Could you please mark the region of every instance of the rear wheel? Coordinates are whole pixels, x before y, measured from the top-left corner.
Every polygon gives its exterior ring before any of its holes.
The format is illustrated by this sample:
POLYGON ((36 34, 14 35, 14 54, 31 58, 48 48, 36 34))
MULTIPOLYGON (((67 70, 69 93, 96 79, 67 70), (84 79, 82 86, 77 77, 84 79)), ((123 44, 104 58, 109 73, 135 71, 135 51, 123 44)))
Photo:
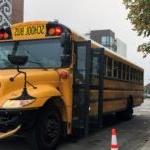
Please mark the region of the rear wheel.
POLYGON ((120 120, 129 120, 133 118, 133 99, 131 98, 130 97, 127 101, 127 109, 125 111, 117 112, 116 113, 116 117, 120 120))
POLYGON ((59 111, 58 110, 55 106, 46 106, 43 110, 43 111, 39 118, 34 131, 33 130, 32 137, 34 138, 33 143, 34 148, 36 145, 36 149, 43 150, 54 150, 56 147, 61 136, 62 130, 62 122, 59 111))
POLYGON ((128 120, 132 119, 133 115, 133 107, 132 109, 124 110, 126 111, 116 112, 116 115, 117 119, 122 120, 128 120))

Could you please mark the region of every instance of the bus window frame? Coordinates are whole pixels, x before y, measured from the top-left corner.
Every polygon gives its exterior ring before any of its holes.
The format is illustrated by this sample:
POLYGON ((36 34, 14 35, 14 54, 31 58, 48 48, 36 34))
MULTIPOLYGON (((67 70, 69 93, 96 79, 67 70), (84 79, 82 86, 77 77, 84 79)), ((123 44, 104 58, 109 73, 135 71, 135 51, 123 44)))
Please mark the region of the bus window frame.
POLYGON ((112 57, 105 55, 104 56, 104 79, 112 80, 116 80, 124 82, 129 82, 139 84, 143 84, 143 78, 142 80, 143 75, 143 71, 134 67, 129 64, 123 62, 119 60, 115 59, 112 57), (111 68, 112 75, 110 76, 108 76, 108 59, 111 58, 112 60, 112 70, 111 68), (117 77, 114 77, 114 63, 116 62, 118 67, 117 68, 117 73, 118 73, 117 77), (119 72, 121 73, 119 77, 119 72))

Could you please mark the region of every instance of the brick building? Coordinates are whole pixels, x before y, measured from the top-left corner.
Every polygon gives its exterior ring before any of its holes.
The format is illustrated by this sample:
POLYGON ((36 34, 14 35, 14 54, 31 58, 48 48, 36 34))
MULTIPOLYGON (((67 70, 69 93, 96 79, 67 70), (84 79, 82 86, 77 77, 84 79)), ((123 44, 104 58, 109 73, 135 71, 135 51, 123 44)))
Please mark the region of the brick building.
POLYGON ((13 24, 18 22, 22 22, 23 21, 24 11, 24 0, 0 0, 0 27, 9 26, 7 25, 13 24))
POLYGON ((91 34, 86 34, 89 35, 91 39, 99 43, 113 51, 119 54, 124 57, 127 57, 127 47, 125 43, 118 38, 115 37, 115 33, 111 30, 93 30, 89 33, 91 34))
POLYGON ((106 47, 114 51, 116 51, 115 37, 115 33, 113 31, 109 30, 92 30, 90 33, 90 38, 106 47))
POLYGON ((18 22, 22 22, 24 18, 24 0, 12 0, 12 16, 11 23, 13 24, 18 22))

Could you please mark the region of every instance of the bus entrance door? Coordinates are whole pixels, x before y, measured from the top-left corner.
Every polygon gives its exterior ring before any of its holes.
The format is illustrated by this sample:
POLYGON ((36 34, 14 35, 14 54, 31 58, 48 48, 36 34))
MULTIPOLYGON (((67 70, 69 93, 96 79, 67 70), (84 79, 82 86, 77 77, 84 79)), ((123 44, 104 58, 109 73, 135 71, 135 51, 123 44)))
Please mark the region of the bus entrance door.
POLYGON ((76 42, 75 44, 76 62, 74 68, 74 83, 73 87, 74 89, 74 93, 73 112, 73 128, 76 129, 81 136, 86 136, 88 135, 89 127, 89 97, 90 81, 91 63, 91 42, 89 41, 85 41, 83 42, 76 42))
POLYGON ((102 48, 93 48, 91 49, 92 53, 91 69, 90 78, 90 96, 89 94, 90 100, 90 110, 91 110, 89 114, 90 118, 90 124, 93 130, 95 130, 95 127, 97 127, 101 128, 103 123, 102 117, 103 115, 103 85, 104 67, 104 49, 102 48))

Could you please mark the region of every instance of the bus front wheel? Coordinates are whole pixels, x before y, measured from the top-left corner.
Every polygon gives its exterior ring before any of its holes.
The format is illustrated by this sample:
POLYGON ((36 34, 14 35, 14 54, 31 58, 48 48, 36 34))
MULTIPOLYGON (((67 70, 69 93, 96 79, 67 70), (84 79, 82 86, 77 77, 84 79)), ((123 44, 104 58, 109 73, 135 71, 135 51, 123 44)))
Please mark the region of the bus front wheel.
POLYGON ((61 136, 62 132, 62 122, 60 114, 58 110, 55 106, 46 106, 43 110, 36 124, 35 130, 32 132, 32 136, 29 138, 33 140, 29 142, 32 142, 32 149, 43 150, 52 150, 56 149, 56 147, 61 136))

